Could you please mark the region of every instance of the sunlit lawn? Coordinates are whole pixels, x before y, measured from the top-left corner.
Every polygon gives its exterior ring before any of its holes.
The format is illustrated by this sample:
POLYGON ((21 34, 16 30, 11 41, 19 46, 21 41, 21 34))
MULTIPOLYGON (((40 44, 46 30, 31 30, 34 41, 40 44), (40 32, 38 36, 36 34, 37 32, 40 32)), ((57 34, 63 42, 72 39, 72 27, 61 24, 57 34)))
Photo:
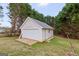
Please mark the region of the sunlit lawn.
MULTIPOLYGON (((49 56, 56 55, 70 55, 68 53, 72 52, 71 51, 70 45, 67 39, 66 38, 62 38, 57 36, 54 37, 56 38, 54 38, 49 42, 37 43, 31 46, 25 44, 17 41, 15 40, 19 37, 1 37, 0 40, 0 55, 16 55, 14 56, 19 55, 25 55, 26 56, 31 55, 35 56, 35 55, 39 56, 38 55, 43 56, 47 56, 51 55, 49 56)), ((69 40, 71 41, 73 45, 75 50, 75 54, 79 55, 79 40, 69 40)))

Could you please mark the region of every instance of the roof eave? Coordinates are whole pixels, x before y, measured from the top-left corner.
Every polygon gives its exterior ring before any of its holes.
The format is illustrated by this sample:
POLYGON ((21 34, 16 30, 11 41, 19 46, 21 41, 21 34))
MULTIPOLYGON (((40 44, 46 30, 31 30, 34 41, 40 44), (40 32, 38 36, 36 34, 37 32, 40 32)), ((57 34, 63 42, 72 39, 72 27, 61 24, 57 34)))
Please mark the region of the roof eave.
POLYGON ((44 29, 49 29, 53 30, 53 28, 41 28, 44 29))

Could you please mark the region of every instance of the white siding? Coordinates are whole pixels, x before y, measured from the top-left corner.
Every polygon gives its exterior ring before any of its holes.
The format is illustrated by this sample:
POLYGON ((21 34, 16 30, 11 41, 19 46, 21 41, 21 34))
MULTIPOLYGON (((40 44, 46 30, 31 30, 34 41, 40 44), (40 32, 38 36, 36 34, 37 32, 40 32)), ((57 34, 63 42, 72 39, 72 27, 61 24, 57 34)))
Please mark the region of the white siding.
POLYGON ((36 40, 41 41, 42 39, 42 31, 38 29, 28 29, 26 30, 22 30, 22 38, 27 38, 36 40))
POLYGON ((34 22, 30 19, 31 20, 26 21, 28 22, 26 23, 25 24, 22 28, 21 30, 22 36, 22 38, 27 38, 36 40, 41 41, 42 41, 42 30, 39 25, 34 22))
POLYGON ((45 40, 51 37, 53 37, 53 30, 45 29, 43 29, 42 32, 42 38, 45 40))
POLYGON ((46 33, 45 35, 46 32, 43 28, 42 33, 42 39, 45 40, 46 38, 46 33))
POLYGON ((20 29, 40 29, 40 26, 33 21, 34 20, 29 19, 28 21, 27 19, 27 23, 25 23, 23 27, 20 29))
POLYGON ((23 24, 23 27, 21 27, 21 32, 22 38, 26 38, 35 40, 43 42, 41 41, 43 41, 53 36, 53 30, 48 31, 50 30, 48 29, 42 29, 42 28, 39 24, 35 23, 32 19, 28 19, 30 20, 27 20, 27 22, 23 24))

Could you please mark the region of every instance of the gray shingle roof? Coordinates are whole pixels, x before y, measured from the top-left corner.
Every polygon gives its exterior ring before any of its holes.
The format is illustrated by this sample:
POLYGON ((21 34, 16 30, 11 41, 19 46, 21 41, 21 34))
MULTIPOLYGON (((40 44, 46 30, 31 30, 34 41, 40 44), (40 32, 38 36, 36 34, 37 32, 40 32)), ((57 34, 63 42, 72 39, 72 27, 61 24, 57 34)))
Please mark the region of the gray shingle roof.
POLYGON ((28 19, 30 19, 37 23, 39 25, 44 29, 54 29, 52 27, 45 23, 38 20, 34 19, 30 17, 27 17, 27 18, 24 22, 20 27, 20 30, 22 28, 25 23, 26 23, 28 19))
POLYGON ((35 19, 31 18, 32 19, 38 24, 45 29, 54 29, 52 27, 45 23, 35 19))

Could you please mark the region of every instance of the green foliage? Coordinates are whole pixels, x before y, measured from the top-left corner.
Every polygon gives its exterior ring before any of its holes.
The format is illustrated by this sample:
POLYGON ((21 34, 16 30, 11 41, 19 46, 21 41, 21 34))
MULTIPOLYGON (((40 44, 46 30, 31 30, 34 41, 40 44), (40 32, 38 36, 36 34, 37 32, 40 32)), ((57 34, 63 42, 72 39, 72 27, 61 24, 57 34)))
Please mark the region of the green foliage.
POLYGON ((39 20, 43 22, 44 22, 44 15, 38 12, 34 9, 32 9, 31 14, 30 18, 31 17, 39 20))
POLYGON ((49 16, 45 16, 42 14, 38 12, 34 9, 32 9, 30 5, 28 3, 24 4, 20 3, 19 4, 15 3, 11 3, 10 5, 9 3, 9 7, 10 13, 9 11, 9 16, 11 20, 12 28, 12 32, 17 32, 15 31, 19 30, 19 28, 26 19, 28 16, 36 19, 40 21, 45 22, 50 25, 53 26, 53 23, 52 25, 54 17, 49 16))
POLYGON ((31 7, 28 3, 24 4, 18 3, 20 4, 15 3, 11 3, 10 5, 9 3, 9 11, 10 9, 9 16, 11 21, 12 27, 12 32, 16 32, 14 31, 19 30, 19 28, 26 18, 31 15, 31 7))
MULTIPOLYGON (((76 4, 74 4, 72 3, 72 4, 70 4, 69 3, 65 5, 61 12, 59 12, 59 14, 56 16, 56 18, 55 18, 55 27, 56 27, 56 31, 57 33, 61 33, 64 32, 64 33, 67 32, 70 33, 70 35, 72 37, 74 36, 75 38, 79 38, 79 36, 76 36, 76 33, 78 33, 79 32, 79 4, 76 3, 76 4), (73 35, 74 32, 75 34, 73 35), (72 35, 73 35, 73 36, 72 35)), ((78 35, 78 34, 77 35, 78 35)))
MULTIPOLYGON (((16 39, 19 37, 1 37, 0 40, 0 53, 7 54, 9 56, 54 56, 52 55, 57 56, 59 55, 60 57, 60 55, 63 56, 61 55, 66 56, 64 55, 69 56, 69 53, 71 52, 70 45, 70 44, 67 40, 69 39, 58 37, 59 36, 55 36, 51 41, 47 43, 48 42, 39 43, 33 44, 35 45, 30 46, 26 44, 21 43, 23 42, 18 42, 16 39)), ((75 48, 75 51, 77 52, 73 53, 79 55, 79 40, 72 40, 74 39, 70 40, 73 44, 75 48)), ((72 55, 73 57, 73 54, 72 55)))
POLYGON ((45 22, 51 26, 54 27, 54 17, 49 16, 45 16, 45 22))

